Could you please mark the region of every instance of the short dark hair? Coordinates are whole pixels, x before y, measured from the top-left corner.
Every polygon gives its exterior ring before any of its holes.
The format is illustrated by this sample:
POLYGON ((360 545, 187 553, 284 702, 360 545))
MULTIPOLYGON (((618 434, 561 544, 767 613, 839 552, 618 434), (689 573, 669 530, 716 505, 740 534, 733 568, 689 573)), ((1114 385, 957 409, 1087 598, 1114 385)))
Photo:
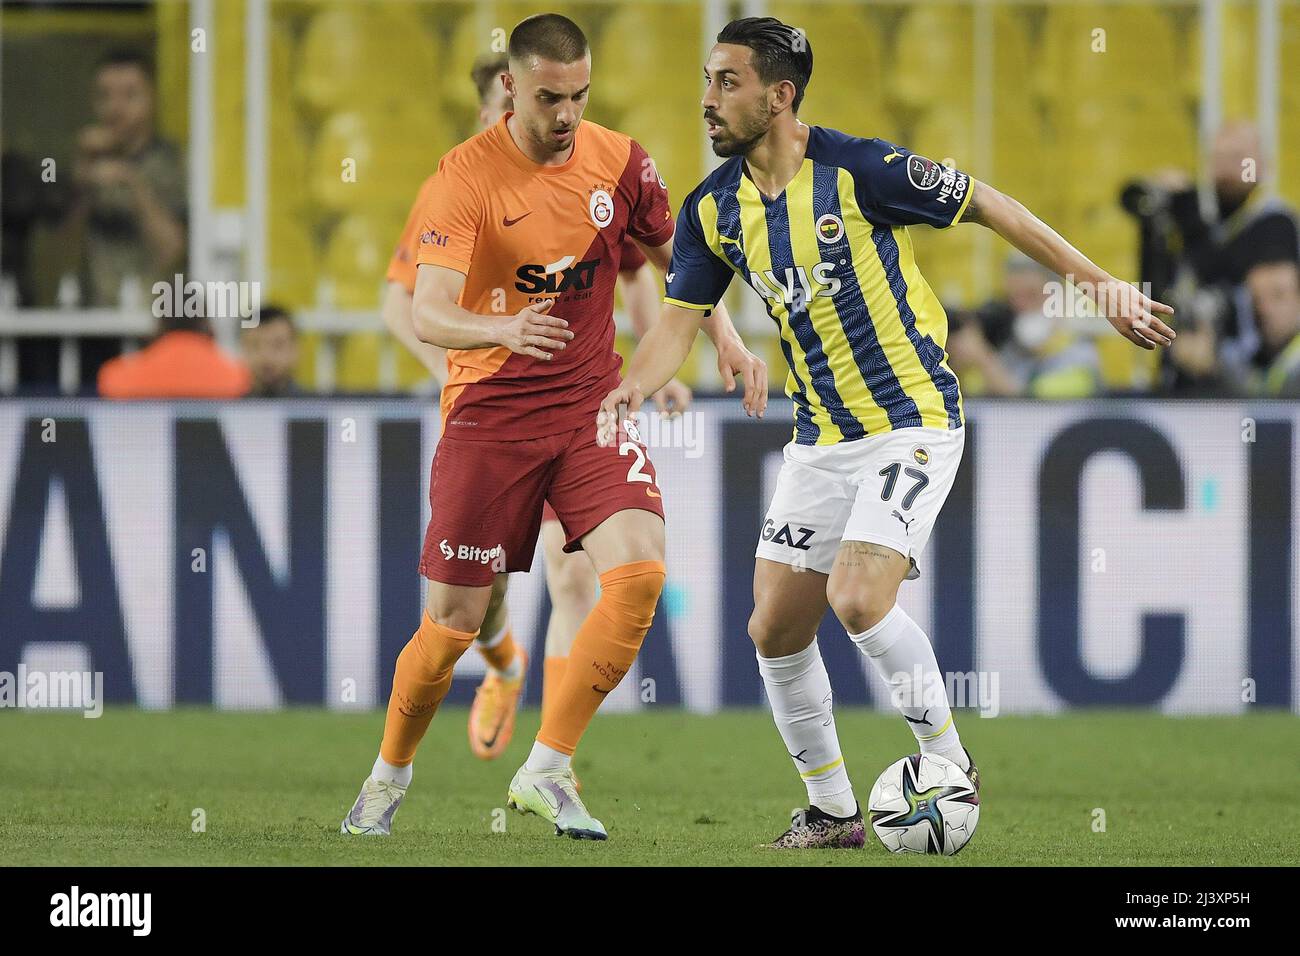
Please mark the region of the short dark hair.
POLYGON ((810 43, 802 30, 788 25, 773 17, 749 17, 730 21, 717 36, 717 42, 745 46, 753 50, 753 66, 764 85, 789 80, 796 89, 791 109, 797 114, 812 74, 813 55, 810 43))
POLYGON ((480 104, 485 103, 493 85, 501 74, 508 72, 508 56, 504 54, 486 54, 476 59, 471 69, 470 78, 475 86, 480 104))
POLYGON ((105 68, 119 66, 133 66, 139 69, 152 84, 155 79, 155 71, 152 59, 144 53, 132 49, 121 48, 108 51, 97 60, 95 66, 96 73, 105 68))
POLYGON ((258 312, 258 325, 245 327, 248 328, 258 328, 279 321, 287 323, 291 333, 296 336, 297 330, 293 315, 285 308, 275 304, 267 304, 261 306, 258 312))
POLYGON ((561 14, 547 13, 528 17, 515 26, 511 33, 508 44, 509 59, 520 60, 532 55, 565 64, 572 63, 586 56, 589 49, 586 36, 577 24, 561 14))

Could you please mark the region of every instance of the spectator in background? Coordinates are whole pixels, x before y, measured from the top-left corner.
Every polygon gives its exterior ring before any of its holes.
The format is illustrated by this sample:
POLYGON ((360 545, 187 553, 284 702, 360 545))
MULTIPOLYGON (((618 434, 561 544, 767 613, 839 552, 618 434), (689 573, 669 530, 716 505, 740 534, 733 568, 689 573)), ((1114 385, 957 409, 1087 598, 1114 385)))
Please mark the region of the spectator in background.
POLYGON ((81 304, 98 307, 117 305, 124 282, 139 282, 143 304, 154 281, 168 279, 182 266, 186 243, 186 188, 183 166, 177 146, 158 137, 155 128, 155 91, 151 61, 135 52, 114 52, 98 63, 93 82, 94 123, 80 131, 73 168, 74 196, 68 220, 69 231, 81 233, 82 263, 81 304))
MULTIPOLYGON (((1172 295, 1182 313, 1196 312, 1200 339, 1217 338, 1218 364, 1230 379, 1242 380, 1262 345, 1247 284, 1251 271, 1261 264, 1300 260, 1300 231, 1294 211, 1279 200, 1266 198, 1257 185, 1263 176, 1258 130, 1252 123, 1237 121, 1226 124, 1216 135, 1213 150, 1214 213, 1208 218, 1202 215, 1198 191, 1190 176, 1179 170, 1166 170, 1127 188, 1121 201, 1143 223, 1143 278, 1153 283, 1152 295, 1163 298, 1172 295)), ((1201 360, 1205 341, 1185 344, 1182 362, 1172 348, 1167 355, 1165 377, 1168 390, 1181 393, 1204 391, 1203 384, 1214 378, 1188 378, 1188 371, 1208 367, 1201 360)))
POLYGON ((1300 266, 1293 259, 1269 263, 1261 263, 1252 268, 1246 281, 1262 342, 1256 359, 1242 384, 1244 392, 1271 397, 1300 398, 1300 266))
POLYGON ((1031 397, 1049 399, 1092 397, 1100 391, 1100 366, 1094 342, 1071 327, 1067 319, 1054 314, 1050 302, 1064 298, 1052 290, 1061 279, 1023 254, 1015 253, 1007 260, 1005 276, 1005 300, 991 302, 969 315, 957 313, 946 345, 956 371, 963 377, 972 372, 975 383, 972 394, 1031 397))
POLYGON ((224 399, 241 397, 247 393, 252 383, 249 371, 242 363, 223 352, 213 338, 206 318, 179 317, 161 319, 162 332, 150 345, 138 352, 109 360, 99 369, 98 390, 101 397, 115 399, 151 399, 186 398, 224 399))
POLYGON ((241 345, 251 376, 251 386, 247 397, 284 397, 300 395, 301 391, 294 378, 299 358, 297 331, 292 316, 285 309, 275 306, 264 306, 260 311, 260 318, 257 325, 245 328, 241 331, 241 345))

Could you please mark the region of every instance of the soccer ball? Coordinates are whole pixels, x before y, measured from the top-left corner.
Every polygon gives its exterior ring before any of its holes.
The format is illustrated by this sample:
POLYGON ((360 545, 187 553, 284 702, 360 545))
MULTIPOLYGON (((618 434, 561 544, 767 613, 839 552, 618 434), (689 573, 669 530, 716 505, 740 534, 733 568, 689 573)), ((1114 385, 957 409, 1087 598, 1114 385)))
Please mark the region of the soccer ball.
POLYGON ((893 763, 879 776, 870 793, 868 811, 873 829, 884 846, 892 852, 955 855, 969 841, 975 830, 979 816, 979 798, 968 777, 954 762, 934 754, 912 754, 893 763))

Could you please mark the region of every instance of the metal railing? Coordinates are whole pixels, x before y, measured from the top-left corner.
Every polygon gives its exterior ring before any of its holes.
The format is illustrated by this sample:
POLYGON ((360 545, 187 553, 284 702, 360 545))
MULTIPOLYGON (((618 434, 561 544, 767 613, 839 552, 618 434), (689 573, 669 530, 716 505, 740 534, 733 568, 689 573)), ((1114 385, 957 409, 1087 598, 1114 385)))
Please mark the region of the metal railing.
MULTIPOLYGON (((149 309, 50 309, 13 309, 0 313, 0 395, 14 395, 19 387, 18 338, 50 339, 59 341, 59 390, 65 394, 75 394, 80 390, 81 370, 81 341, 86 338, 120 338, 124 352, 132 352, 158 332, 158 320, 149 309)), ((308 310, 295 313, 294 320, 299 332, 320 335, 315 357, 315 391, 325 393, 333 391, 337 376, 339 348, 344 337, 355 333, 387 333, 386 327, 377 311, 308 310)), ((378 385, 380 391, 389 393, 397 391, 397 351, 401 346, 386 334, 381 339, 378 385)))

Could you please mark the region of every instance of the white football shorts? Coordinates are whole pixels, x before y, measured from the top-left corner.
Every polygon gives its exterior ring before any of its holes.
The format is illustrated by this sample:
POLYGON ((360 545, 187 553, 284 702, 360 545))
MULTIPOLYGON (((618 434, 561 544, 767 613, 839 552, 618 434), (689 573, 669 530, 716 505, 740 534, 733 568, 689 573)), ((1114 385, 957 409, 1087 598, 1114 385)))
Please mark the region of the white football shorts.
POLYGON ((841 541, 870 542, 892 548, 912 560, 907 579, 919 578, 918 561, 954 481, 964 448, 964 427, 952 430, 923 427, 909 427, 823 447, 790 443, 784 447, 784 460, 755 552, 757 557, 827 574, 831 573, 841 541))

